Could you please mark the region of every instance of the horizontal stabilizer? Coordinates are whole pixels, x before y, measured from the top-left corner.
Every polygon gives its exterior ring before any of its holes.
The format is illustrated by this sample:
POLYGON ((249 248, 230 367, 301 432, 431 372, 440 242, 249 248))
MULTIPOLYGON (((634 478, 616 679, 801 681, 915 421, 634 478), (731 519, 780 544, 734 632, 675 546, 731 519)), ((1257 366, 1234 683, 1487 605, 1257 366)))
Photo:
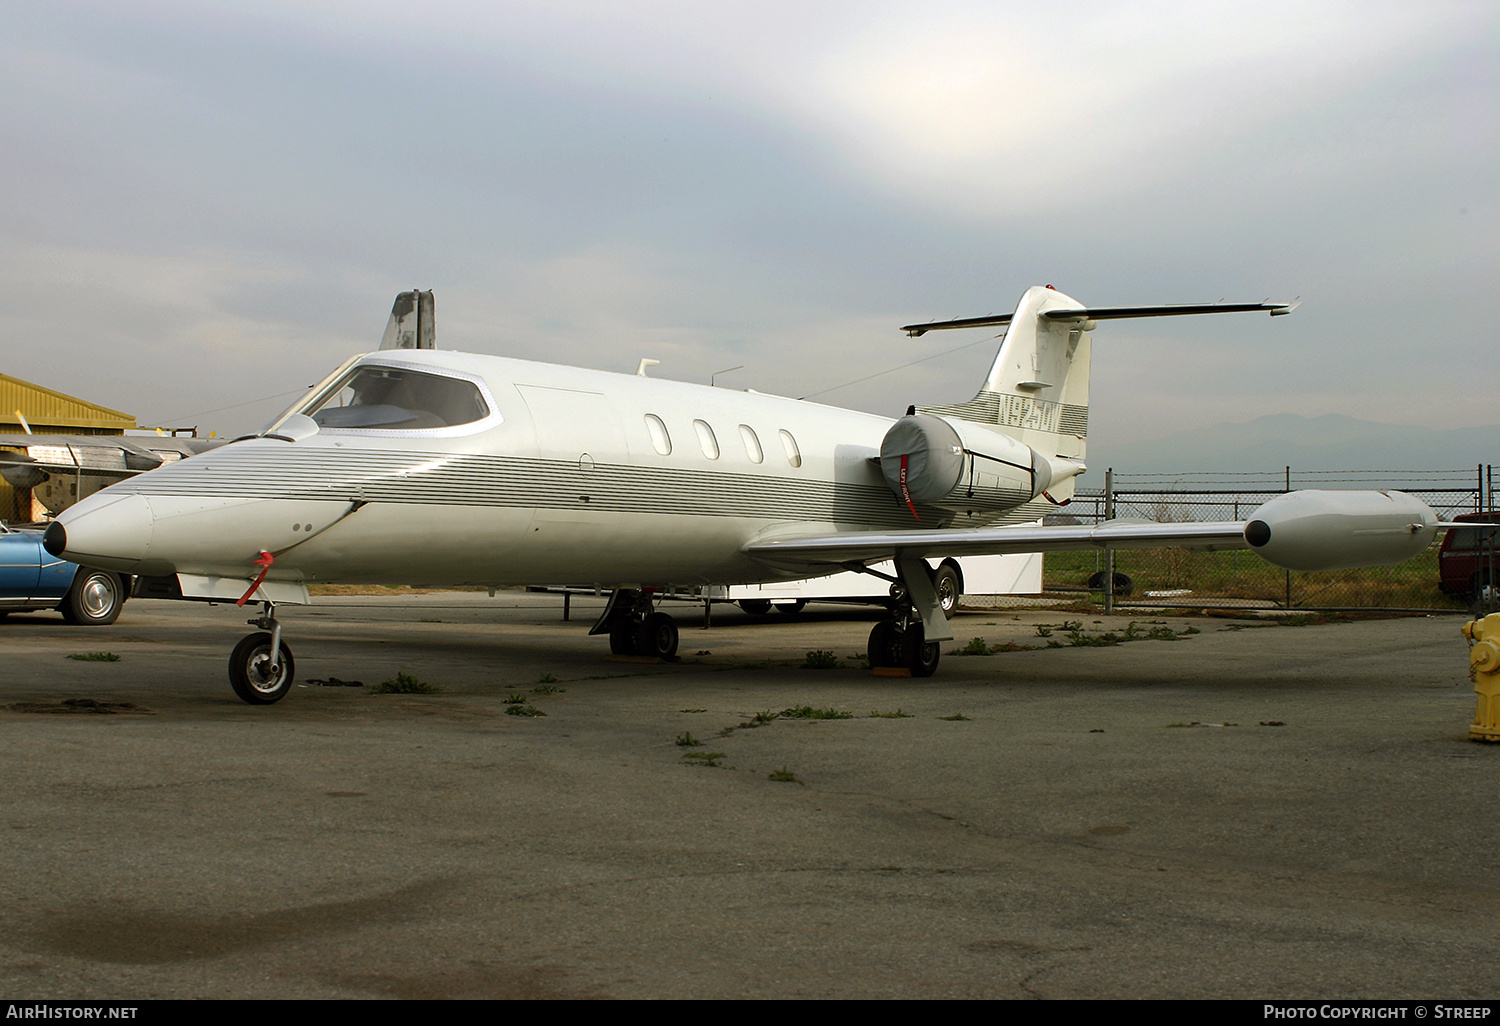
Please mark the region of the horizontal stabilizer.
MULTIPOLYGON (((1143 318, 1221 313, 1266 312, 1273 316, 1289 314, 1299 305, 1300 301, 1288 303, 1167 305, 1161 306, 1090 308, 1067 308, 1044 310, 1038 316, 1051 321, 1068 322, 1096 320, 1143 318)), ((907 325, 900 328, 910 336, 917 337, 930 330, 981 327, 1002 326, 1010 323, 1014 314, 978 317, 907 325)))

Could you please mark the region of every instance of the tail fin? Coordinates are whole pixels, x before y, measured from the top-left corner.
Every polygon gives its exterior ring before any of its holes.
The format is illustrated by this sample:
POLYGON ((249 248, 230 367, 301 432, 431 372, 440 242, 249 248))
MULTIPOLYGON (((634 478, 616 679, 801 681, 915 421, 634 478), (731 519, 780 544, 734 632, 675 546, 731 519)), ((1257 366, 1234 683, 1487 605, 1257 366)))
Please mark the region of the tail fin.
POLYGON ((395 349, 433 349, 435 341, 435 301, 432 291, 413 291, 398 293, 380 346, 380 350, 395 349))
MULTIPOLYGON (((1012 315, 910 325, 903 328, 913 337, 934 329, 1010 325, 981 391, 966 403, 919 407, 920 412, 990 424, 1049 458, 1056 456, 1081 462, 1086 455, 1090 345, 1089 335, 1098 320, 1191 315, 1232 312, 1264 312, 1274 317, 1291 313, 1300 303, 1259 303, 1087 308, 1049 286, 1028 288, 1012 315)), ((1048 492, 1055 500, 1065 498, 1054 489, 1048 492)))
MULTIPOLYGON (((919 412, 993 425, 1047 457, 1057 456, 1081 462, 1086 456, 1090 354, 1092 321, 1048 318, 1042 315, 1051 310, 1081 310, 1083 305, 1050 287, 1029 287, 1010 317, 969 320, 969 327, 1008 323, 1009 327, 994 362, 978 395, 964 403, 918 407, 919 412)), ((914 325, 905 329, 914 335, 940 325, 914 325)))

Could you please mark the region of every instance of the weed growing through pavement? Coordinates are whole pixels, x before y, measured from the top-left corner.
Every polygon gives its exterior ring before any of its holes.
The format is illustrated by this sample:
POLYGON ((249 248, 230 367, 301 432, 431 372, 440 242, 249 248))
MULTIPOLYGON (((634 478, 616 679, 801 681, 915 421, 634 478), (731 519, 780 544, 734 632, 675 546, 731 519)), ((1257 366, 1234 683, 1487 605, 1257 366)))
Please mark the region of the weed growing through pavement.
POLYGON ((830 707, 822 708, 816 708, 805 705, 783 710, 779 715, 784 718, 795 719, 845 719, 853 717, 853 712, 834 709, 830 707))
POLYGON ((422 681, 414 676, 403 672, 398 672, 394 677, 386 680, 377 685, 372 689, 373 693, 382 694, 433 694, 443 690, 437 685, 422 681))
POLYGON ((70 654, 67 658, 79 661, 106 662, 112 662, 119 661, 120 656, 116 653, 99 651, 100 652, 76 653, 70 654))

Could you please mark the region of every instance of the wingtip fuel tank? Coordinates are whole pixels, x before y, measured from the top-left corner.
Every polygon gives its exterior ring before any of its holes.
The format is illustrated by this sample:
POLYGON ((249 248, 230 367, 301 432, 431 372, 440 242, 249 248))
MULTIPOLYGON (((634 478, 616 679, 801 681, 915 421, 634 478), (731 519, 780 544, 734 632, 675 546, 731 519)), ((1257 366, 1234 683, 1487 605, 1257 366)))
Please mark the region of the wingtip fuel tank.
POLYGON ((1252 550, 1270 563, 1289 570, 1314 571, 1394 564, 1416 556, 1434 540, 1439 519, 1428 505, 1404 492, 1303 490, 1280 495, 1257 508, 1245 526, 1245 539, 1252 550))

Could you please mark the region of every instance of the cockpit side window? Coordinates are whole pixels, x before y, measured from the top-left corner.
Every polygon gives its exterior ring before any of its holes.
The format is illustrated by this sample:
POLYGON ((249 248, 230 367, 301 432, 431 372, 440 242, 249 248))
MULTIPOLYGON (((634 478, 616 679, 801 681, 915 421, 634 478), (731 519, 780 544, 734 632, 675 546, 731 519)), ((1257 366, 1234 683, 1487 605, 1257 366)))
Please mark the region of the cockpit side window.
POLYGON ((478 387, 468 380, 396 367, 363 365, 356 368, 340 383, 304 412, 321 427, 340 429, 422 430, 471 424, 489 416, 490 410, 478 387))

